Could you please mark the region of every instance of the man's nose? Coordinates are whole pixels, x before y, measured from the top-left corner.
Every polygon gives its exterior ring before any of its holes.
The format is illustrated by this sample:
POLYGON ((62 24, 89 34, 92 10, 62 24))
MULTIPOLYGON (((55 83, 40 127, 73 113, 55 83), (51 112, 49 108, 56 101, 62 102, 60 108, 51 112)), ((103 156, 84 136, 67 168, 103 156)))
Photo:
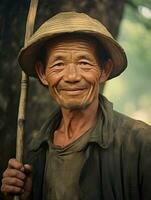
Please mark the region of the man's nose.
POLYGON ((81 78, 80 71, 78 68, 78 67, 75 63, 71 63, 67 65, 65 70, 64 77, 64 81, 69 82, 76 82, 80 81, 81 78))

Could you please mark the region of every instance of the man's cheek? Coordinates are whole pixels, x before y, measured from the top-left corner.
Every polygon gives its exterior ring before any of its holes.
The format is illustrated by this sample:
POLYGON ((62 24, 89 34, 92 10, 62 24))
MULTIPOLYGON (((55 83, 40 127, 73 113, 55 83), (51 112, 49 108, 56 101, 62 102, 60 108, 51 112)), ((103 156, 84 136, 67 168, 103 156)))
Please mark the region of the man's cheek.
POLYGON ((89 84, 90 82, 93 87, 94 87, 100 84, 100 77, 98 76, 94 77, 96 78, 93 77, 89 78, 89 84))
POLYGON ((51 86, 49 86, 49 93, 51 97, 55 100, 57 99, 57 95, 56 88, 51 86))
POLYGON ((85 72, 83 71, 81 74, 82 77, 89 82, 93 82, 97 80, 98 81, 99 80, 101 75, 100 71, 95 70, 91 70, 93 71, 85 72))
POLYGON ((61 78, 62 77, 51 75, 50 75, 46 77, 46 79, 48 83, 49 87, 53 87, 57 86, 57 85, 59 82, 61 78))

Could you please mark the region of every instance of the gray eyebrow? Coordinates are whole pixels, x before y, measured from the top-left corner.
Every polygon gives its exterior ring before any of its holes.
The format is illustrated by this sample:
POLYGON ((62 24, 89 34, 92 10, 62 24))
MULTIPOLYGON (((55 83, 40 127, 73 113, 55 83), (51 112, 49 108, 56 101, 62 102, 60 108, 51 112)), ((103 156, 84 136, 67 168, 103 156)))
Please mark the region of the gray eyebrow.
POLYGON ((65 58, 65 57, 61 55, 58 55, 54 56, 54 57, 52 61, 53 62, 55 62, 57 60, 61 60, 65 58))

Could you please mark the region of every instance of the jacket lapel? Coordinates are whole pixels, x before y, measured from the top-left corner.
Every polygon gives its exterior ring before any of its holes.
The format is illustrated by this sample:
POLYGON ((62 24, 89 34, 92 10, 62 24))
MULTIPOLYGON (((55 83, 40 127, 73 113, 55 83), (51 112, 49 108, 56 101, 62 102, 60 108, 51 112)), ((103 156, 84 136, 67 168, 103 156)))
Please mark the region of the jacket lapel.
POLYGON ((102 199, 101 196, 101 187, 99 186, 103 185, 101 183, 101 173, 100 175, 101 169, 100 170, 101 165, 99 155, 97 152, 97 148, 100 148, 98 147, 94 148, 95 145, 98 145, 96 144, 91 144, 86 151, 86 154, 87 158, 83 167, 81 173, 79 181, 80 188, 81 194, 81 199, 84 200, 98 200, 102 199))
POLYGON ((39 148, 35 153, 34 151, 33 160, 32 158, 31 162, 33 166, 34 171, 33 172, 33 199, 31 200, 42 200, 43 186, 44 172, 45 168, 46 154, 46 144, 43 144, 43 148, 39 148))

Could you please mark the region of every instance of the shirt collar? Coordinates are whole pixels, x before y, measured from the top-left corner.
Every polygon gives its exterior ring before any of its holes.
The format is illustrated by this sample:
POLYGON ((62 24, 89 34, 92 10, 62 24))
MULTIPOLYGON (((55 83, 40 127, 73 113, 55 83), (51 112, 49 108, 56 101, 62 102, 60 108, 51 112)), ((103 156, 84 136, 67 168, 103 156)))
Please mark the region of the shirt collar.
POLYGON ((29 145, 29 150, 34 151, 38 150, 42 144, 47 143, 48 139, 49 140, 53 133, 59 125, 62 117, 61 111, 60 109, 56 109, 48 118, 48 119, 43 125, 39 132, 37 133, 35 137, 33 137, 29 145))
MULTIPOLYGON (((99 101, 98 116, 96 125, 93 130, 92 128, 92 133, 89 140, 89 143, 93 143, 94 142, 98 144, 101 147, 105 149, 109 147, 113 140, 113 132, 112 128, 113 122, 113 107, 112 103, 107 100, 104 96, 100 95, 99 96, 99 101)), ((59 125, 62 117, 61 111, 62 110, 58 109, 56 111, 51 114, 49 118, 44 124, 38 134, 34 137, 29 146, 29 148, 31 151, 35 151, 39 149, 41 145, 45 143, 49 140, 53 133, 59 125)))
POLYGON ((98 113, 97 122, 95 127, 92 131, 92 133, 89 142, 93 142, 97 143, 100 147, 105 149, 109 147, 113 140, 113 104, 106 99, 103 95, 100 95, 99 98, 99 104, 98 113))

